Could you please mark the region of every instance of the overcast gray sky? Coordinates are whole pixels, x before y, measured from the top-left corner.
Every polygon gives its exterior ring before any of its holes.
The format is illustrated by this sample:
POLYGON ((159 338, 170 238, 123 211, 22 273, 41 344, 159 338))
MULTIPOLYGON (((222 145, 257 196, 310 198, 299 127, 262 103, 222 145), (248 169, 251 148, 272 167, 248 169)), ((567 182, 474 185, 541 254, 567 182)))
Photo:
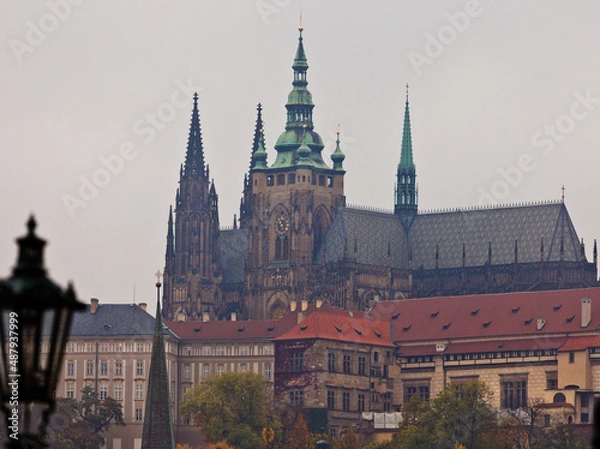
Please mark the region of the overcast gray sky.
POLYGON ((309 86, 315 104, 314 125, 326 143, 325 155, 332 154, 336 127, 340 122, 348 203, 392 210, 395 172, 399 158, 406 82, 410 83, 411 121, 421 210, 491 203, 509 203, 560 199, 563 183, 568 208, 590 259, 593 239, 599 237, 600 210, 597 206, 600 135, 600 60, 598 56, 600 3, 595 0, 572 2, 546 1, 383 1, 379 2, 263 0, 235 1, 132 1, 52 0, 44 2, 5 1, 0 7, 0 121, 2 218, 0 222, 0 277, 8 277, 16 256, 15 237, 22 235, 28 214, 36 213, 39 234, 50 241, 45 257, 52 277, 62 285, 72 279, 82 300, 97 296, 101 302, 132 302, 134 287, 136 302, 154 302, 154 272, 163 268, 168 207, 173 201, 186 146, 191 106, 190 89, 198 90, 205 154, 219 194, 221 226, 231 226, 234 213, 238 212, 243 176, 248 166, 257 102, 263 102, 269 161, 275 160, 273 146, 285 123, 285 104, 292 80, 291 66, 297 44, 299 12, 302 8, 309 86))

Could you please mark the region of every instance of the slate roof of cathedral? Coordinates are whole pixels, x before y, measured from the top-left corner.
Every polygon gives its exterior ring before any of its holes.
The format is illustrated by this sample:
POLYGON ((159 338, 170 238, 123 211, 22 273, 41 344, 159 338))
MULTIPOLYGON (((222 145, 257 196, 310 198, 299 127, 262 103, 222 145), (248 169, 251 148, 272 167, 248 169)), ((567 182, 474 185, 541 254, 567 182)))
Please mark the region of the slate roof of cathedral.
MULTIPOLYGON (((600 327, 600 287, 579 289, 478 295, 377 302, 369 315, 382 320, 391 320, 392 338, 398 345, 426 344, 433 347, 435 342, 449 341, 453 344, 464 345, 464 350, 469 347, 474 352, 487 351, 484 347, 486 341, 506 344, 511 338, 519 341, 518 345, 532 346, 532 348, 552 347, 559 348, 566 342, 568 337, 595 335, 600 327), (582 328, 582 298, 591 298, 591 322, 582 328), (544 325, 538 330, 538 318, 544 318, 544 325)), ((598 343, 598 338, 592 341, 582 340, 577 344, 598 343)))
POLYGON ((239 229, 224 230, 220 232, 220 242, 219 247, 223 279, 223 283, 239 283, 244 281, 244 274, 248 250, 248 228, 237 228, 239 229))
POLYGON ((345 253, 352 259, 355 240, 357 247, 357 263, 381 266, 388 266, 388 243, 390 247, 391 267, 408 268, 409 247, 413 258, 413 268, 435 269, 436 245, 439 250, 438 268, 462 267, 463 244, 465 244, 465 266, 482 266, 488 261, 488 251, 491 241, 492 265, 513 263, 515 259, 515 240, 517 244, 517 262, 539 262, 541 258, 541 243, 544 239, 544 261, 560 261, 561 236, 564 240, 564 261, 579 261, 581 257, 580 242, 564 203, 551 203, 487 208, 420 214, 416 216, 407 236, 399 218, 394 214, 370 210, 343 208, 339 210, 315 258, 314 263, 321 263, 324 251, 326 260, 332 262, 342 259, 345 253))

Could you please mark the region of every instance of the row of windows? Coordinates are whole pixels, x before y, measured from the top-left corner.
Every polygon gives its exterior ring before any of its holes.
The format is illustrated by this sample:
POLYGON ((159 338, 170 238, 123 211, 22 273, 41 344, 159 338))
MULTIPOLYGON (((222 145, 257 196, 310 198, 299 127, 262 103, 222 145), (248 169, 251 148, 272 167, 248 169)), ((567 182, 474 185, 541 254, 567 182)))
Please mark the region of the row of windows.
POLYGON ((257 347, 253 346, 218 346, 214 347, 208 346, 196 347, 186 346, 182 348, 181 355, 188 356, 196 355, 209 356, 242 356, 265 355, 269 356, 274 354, 272 345, 266 345, 257 347))
MULTIPOLYGON (((325 186, 329 187, 333 187, 334 183, 333 176, 318 175, 314 175, 309 176, 307 181, 307 176, 303 175, 302 177, 298 176, 294 173, 287 174, 287 184, 291 185, 302 182, 309 182, 313 185, 325 186)), ((268 175, 266 181, 268 186, 274 186, 276 181, 277 185, 286 185, 286 174, 279 174, 277 175, 268 175)))
MULTIPOLYGON (((356 365, 354 365, 354 357, 350 354, 342 354, 342 359, 341 372, 337 363, 339 358, 334 352, 329 352, 327 361, 328 371, 332 373, 339 372, 346 374, 356 374, 366 376, 368 372, 371 377, 382 377, 387 378, 389 374, 389 369, 387 365, 383 365, 383 369, 378 366, 371 366, 369 370, 367 366, 367 356, 358 356, 356 365)), ((373 359, 379 360, 378 352, 374 352, 373 355, 378 355, 373 359)))
POLYGON ((66 353, 92 353, 99 352, 103 353, 110 352, 137 352, 139 353, 150 352, 152 344, 143 342, 100 342, 102 343, 93 342, 81 343, 69 342, 66 348, 66 353))
MULTIPOLYGON (((535 350, 503 351, 499 352, 473 353, 459 354, 446 354, 443 358, 447 361, 474 360, 491 359, 521 358, 526 357, 532 357, 555 356, 557 355, 557 349, 537 349, 535 350)), ((426 356, 424 357, 408 357, 405 359, 407 363, 417 363, 434 360, 432 356, 426 356)))
MULTIPOLYGON (((99 361, 98 374, 101 376, 109 376, 109 361, 99 361)), ((85 376, 95 376, 95 361, 85 361, 85 376)), ((66 363, 66 376, 69 377, 75 376, 75 361, 69 359, 66 363)), ((118 360, 114 362, 114 370, 113 372, 115 376, 123 376, 123 361, 118 360)), ((135 376, 144 376, 144 361, 137 361, 135 364, 135 376)))
MULTIPOLYGON (((144 400, 145 388, 145 383, 141 381, 134 384, 134 400, 139 401, 144 400)), ((112 398, 118 401, 123 401, 123 382, 113 382, 112 398)), ((65 384, 65 397, 72 399, 76 399, 77 395, 75 382, 67 381, 65 384)), ((100 400, 105 400, 109 395, 109 383, 101 382, 98 387, 98 396, 100 400)))
MULTIPOLYGON (((192 379, 192 365, 184 365, 183 368, 182 377, 185 379, 192 379)), ((206 379, 211 377, 211 365, 205 364, 202 367, 202 378, 206 379)), ((265 364, 263 370, 263 375, 266 379, 270 379, 272 376, 272 369, 271 364, 265 364)), ((238 364, 238 372, 245 372, 249 371, 253 372, 252 367, 245 363, 238 364)), ((221 364, 215 366, 215 373, 220 376, 225 370, 225 365, 221 364)))
MULTIPOLYGON (((514 379, 507 379, 500 382, 500 390, 501 394, 500 401, 502 408, 516 409, 527 406, 527 380, 523 378, 516 378, 514 379)), ((414 395, 418 395, 422 401, 428 401, 430 398, 430 390, 429 381, 424 382, 409 384, 404 386, 404 403, 408 403, 414 395)))

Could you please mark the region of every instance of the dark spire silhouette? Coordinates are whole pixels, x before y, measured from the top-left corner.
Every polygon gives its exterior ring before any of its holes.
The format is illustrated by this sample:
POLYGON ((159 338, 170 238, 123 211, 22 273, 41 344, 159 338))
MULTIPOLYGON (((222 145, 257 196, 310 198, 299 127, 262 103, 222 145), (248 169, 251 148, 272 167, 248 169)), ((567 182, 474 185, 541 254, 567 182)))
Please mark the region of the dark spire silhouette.
POLYGON ((159 280, 156 284, 157 288, 156 316, 147 393, 142 436, 142 449, 175 449, 172 424, 171 407, 169 396, 169 391, 164 342, 163 337, 163 325, 161 316, 159 296, 161 284, 159 280))
POLYGON ((197 93, 194 93, 194 100, 188 140, 184 171, 184 176, 205 176, 205 165, 201 129, 198 108, 198 97, 197 93))

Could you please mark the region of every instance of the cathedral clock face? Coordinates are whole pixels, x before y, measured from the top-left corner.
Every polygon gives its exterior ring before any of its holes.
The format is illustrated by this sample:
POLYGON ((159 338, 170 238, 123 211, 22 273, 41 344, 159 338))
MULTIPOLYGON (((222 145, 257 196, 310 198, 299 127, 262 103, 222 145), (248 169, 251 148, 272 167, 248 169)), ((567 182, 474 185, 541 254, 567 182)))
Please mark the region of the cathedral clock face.
POLYGON ((286 234, 289 230, 289 223, 286 217, 284 216, 280 216, 276 219, 275 224, 275 229, 277 233, 277 234, 281 235, 286 234))

